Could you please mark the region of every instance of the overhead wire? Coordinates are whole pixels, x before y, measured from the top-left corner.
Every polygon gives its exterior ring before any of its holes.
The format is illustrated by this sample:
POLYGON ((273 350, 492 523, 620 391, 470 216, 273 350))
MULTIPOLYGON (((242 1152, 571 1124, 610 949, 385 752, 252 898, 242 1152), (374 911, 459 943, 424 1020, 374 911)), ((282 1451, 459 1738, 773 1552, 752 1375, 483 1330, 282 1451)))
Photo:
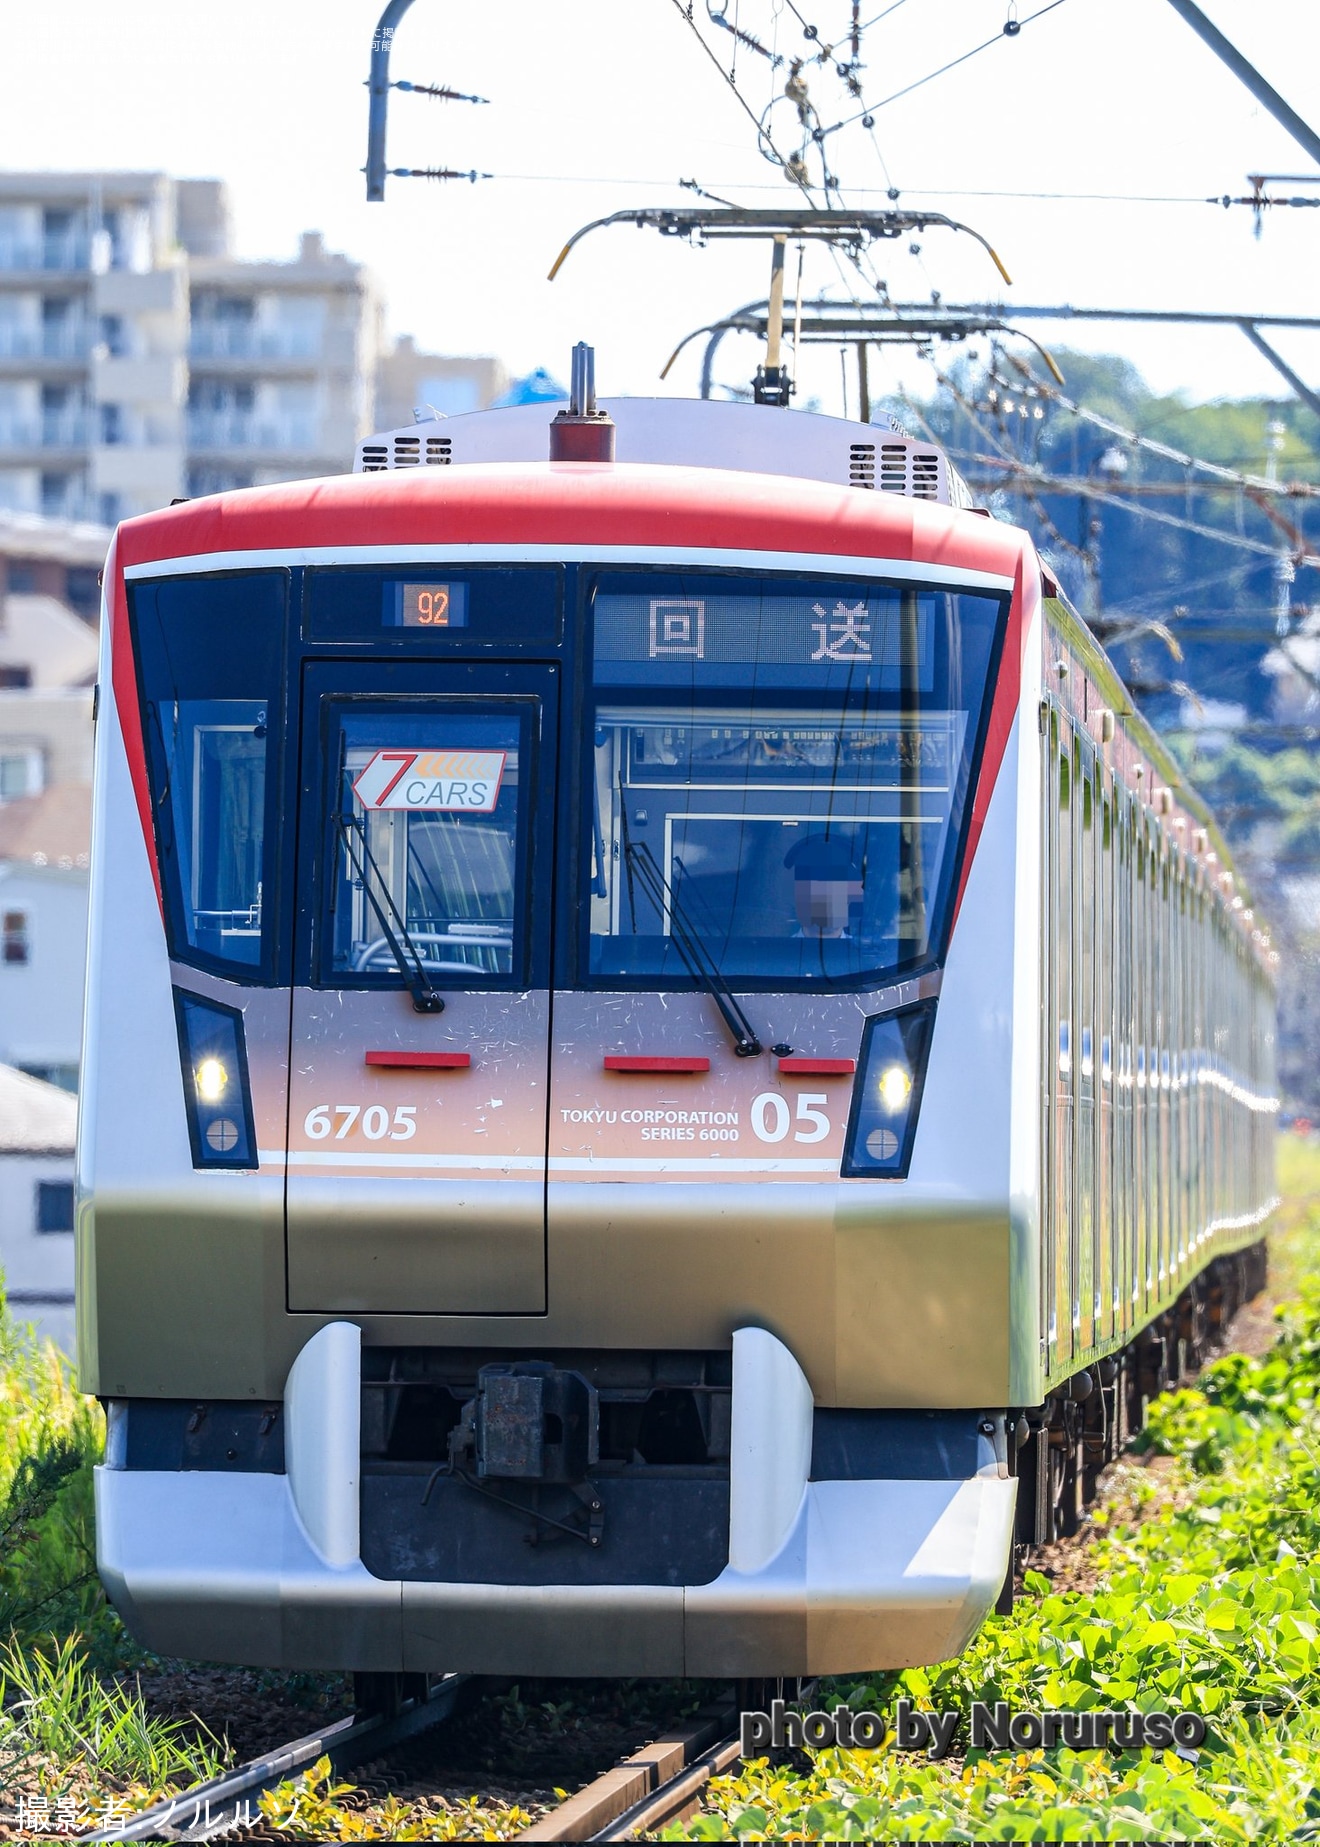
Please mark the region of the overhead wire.
MULTIPOLYGON (((1036 515, 1047 538, 1094 573, 1096 560, 1091 552, 1070 540, 1059 528, 1040 496, 1058 484, 1044 471, 1016 459, 986 425, 979 412, 954 379, 937 371, 937 378, 953 396, 973 427, 999 455, 974 458, 948 444, 948 452, 957 463, 971 460, 1003 470, 1015 479, 1006 490, 1020 495, 1036 515)), ((1182 649, 1167 621, 1155 620, 1132 608, 1105 611, 1102 627, 1111 638, 1126 645, 1148 634, 1164 643, 1176 661, 1183 658, 1182 649)), ((1183 521, 1091 488, 1087 499, 1124 507, 1135 514, 1237 545, 1273 561, 1278 555, 1273 548, 1248 539, 1183 521)), ((933 440, 939 440, 919 412, 917 417, 933 440)), ((903 395, 904 411, 915 412, 917 407, 903 395)), ((1216 573, 1216 580, 1231 579, 1239 572, 1216 573)), ((1197 585, 1179 586, 1179 594, 1185 595, 1197 585)), ((1169 682, 1168 690, 1178 691, 1182 684, 1169 682)), ((1261 612, 1263 620, 1274 612, 1261 612)))
MULTIPOLYGON (((737 48, 742 43, 766 58, 773 70, 784 62, 778 48, 778 23, 785 7, 798 22, 806 38, 819 49, 805 63, 826 63, 834 54, 834 47, 821 37, 819 29, 807 19, 796 0, 785 0, 772 11, 775 44, 773 51, 743 29, 738 8, 732 21, 728 18, 729 0, 717 11, 714 0, 706 0, 707 17, 734 36, 734 67, 727 73, 698 28, 693 7, 673 2, 757 129, 758 139, 779 167, 809 199, 813 189, 805 177, 801 154, 790 160, 781 153, 767 120, 775 96, 759 118, 745 97, 737 80, 737 48)), ((789 93, 789 100, 796 102, 804 137, 802 155, 811 141, 820 149, 826 202, 838 188, 823 150, 824 138, 865 117, 872 145, 886 180, 891 178, 871 120, 874 111, 911 94, 990 48, 1006 36, 1017 36, 1005 29, 871 106, 864 101, 856 113, 825 129, 804 90, 799 97, 789 93)), ((1282 484, 1201 461, 1086 411, 1061 393, 1041 387, 1043 394, 1063 408, 1128 443, 1216 480, 1233 484, 1259 504, 1259 495, 1311 497, 1320 491, 1305 484, 1282 484)), ((1131 500, 1090 483, 1088 497, 1102 504, 1114 505, 1179 530, 1233 544, 1260 556, 1277 557, 1275 549, 1248 538, 1244 531, 1234 535, 1199 522, 1134 504, 1131 500)), ((989 463, 1014 476, 1024 494, 1029 481, 1048 492, 1052 476, 1002 452, 999 461, 989 463)), ((841 77, 855 76, 862 33, 901 7, 905 0, 898 0, 861 26, 853 5, 851 36, 853 63, 837 66, 841 77)), ((1075 198, 1109 202, 1202 203, 1202 197, 1159 195, 1131 198, 1120 195, 1059 195, 1058 199, 1075 198)), ((862 281, 881 298, 887 296, 887 287, 876 273, 869 257, 865 268, 857 252, 849 251, 850 262, 862 281)), ((1293 544, 1296 562, 1316 562, 1315 555, 1297 532, 1276 518, 1267 505, 1261 509, 1279 524, 1293 544)), ((1057 9, 1064 0, 1048 0, 1023 20, 1011 20, 1017 30, 1057 9)), ((846 295, 855 303, 860 302, 855 287, 848 284, 838 253, 831 247, 831 255, 846 295)), ((1053 196, 1041 193, 992 193, 990 189, 969 189, 965 196, 1012 196, 1043 199, 1053 196)), ((1040 518, 1049 519, 1046 510, 1039 502, 1038 491, 1029 495, 1040 518)), ((1085 557, 1085 549, 1075 547, 1055 528, 1058 541, 1085 557)), ((897 191, 891 184, 887 191, 892 198, 897 191)), ((802 69, 802 64, 794 63, 794 71, 802 69)), ((1239 525, 1243 517, 1239 506, 1239 525)), ((912 253, 919 256, 919 246, 912 253)))
MULTIPOLYGON (((849 185, 846 191, 854 197, 885 197, 893 202, 898 198, 976 198, 1075 203, 1102 202, 1129 205, 1180 205, 1201 203, 1190 196, 1175 196, 1034 192, 1030 191, 877 187, 849 185)), ((495 182, 658 188, 673 187, 676 183, 672 176, 635 176, 587 174, 557 174, 542 172, 498 172, 483 176, 495 182)), ((727 181, 711 180, 710 185, 728 190, 781 193, 780 184, 738 178, 727 181)), ((887 164, 871 130, 877 157, 888 178, 887 164)), ((1198 407, 1189 406, 1189 414, 1198 407)))
MULTIPOLYGON (((1040 190, 952 188, 937 189, 923 188, 904 188, 904 194, 914 197, 928 197, 1014 199, 1037 202, 1093 202, 1131 204, 1202 204, 1207 202, 1199 195, 1149 195, 1079 192, 1057 192, 1040 190)), ((878 190, 861 188, 856 190, 878 190)))
MULTIPOLYGON (((1005 35, 1002 30, 996 35, 957 57, 877 103, 867 104, 854 115, 836 124, 828 133, 832 133, 909 95, 995 45, 1004 42, 1005 35)), ((1066 0, 1047 0, 1047 4, 1017 23, 1022 28, 1064 4, 1066 0)))
MULTIPOLYGON (((1270 503, 1270 496, 1294 499, 1320 499, 1320 488, 1310 483, 1278 481, 1225 468, 1141 435, 1077 403, 1053 387, 1036 378, 1028 365, 1016 355, 1007 355, 1010 365, 1041 399, 1057 404, 1077 419, 1095 426, 1128 446, 1181 466, 1189 476, 1196 471, 1221 486, 1230 486, 1239 491, 1239 538, 1246 541, 1240 499, 1244 496, 1256 506, 1289 544, 1293 564, 1313 564, 1319 561, 1299 528, 1270 503)), ((1075 485, 1069 484, 1056 491, 1078 492, 1075 485)), ((1088 483, 1087 498, 1097 497, 1088 483)), ((1118 504, 1124 504, 1124 496, 1115 496, 1118 504)), ((1269 554, 1277 558, 1277 547, 1269 554)))
MULTIPOLYGON (((971 402, 953 377, 933 367, 937 381, 948 390, 973 426, 993 448, 998 449, 1003 462, 1010 465, 1015 459, 993 431, 987 428, 976 406, 971 402)), ((1035 513, 1047 535, 1062 548, 1079 559, 1089 571, 1093 569, 1094 561, 1090 553, 1067 538, 1059 528, 1044 504, 1028 485, 1017 490, 1035 513)), ((919 419, 931 440, 948 450, 953 459, 958 459, 958 452, 942 442, 919 412, 919 419)), ((901 399, 906 411, 915 411, 915 407, 904 392, 901 399)))
MULTIPOLYGON (((1278 546, 1183 518, 1107 491, 1098 484, 1089 487, 1086 498, 1099 504, 1115 507, 1141 518, 1273 559, 1279 556, 1278 546)), ((966 457, 994 467, 1000 467, 1045 491, 1058 491, 1057 478, 1035 465, 1013 459, 966 457)), ((1293 563, 1320 567, 1320 554, 1308 549, 1293 558, 1293 563)))
POLYGON ((1015 356, 1008 356, 1010 364, 1033 386, 1040 396, 1055 403, 1075 417, 1116 437, 1125 444, 1233 486, 1247 487, 1288 498, 1320 498, 1320 486, 1306 482, 1283 481, 1236 470, 1205 460, 1143 435, 1077 403, 1055 387, 1038 378, 1015 356))
MULTIPOLYGON (((1021 461, 991 431, 955 382, 936 370, 937 381, 949 388, 972 424, 998 455, 972 457, 949 446, 953 460, 973 460, 1001 471, 1008 478, 1000 483, 1001 488, 1022 498, 1035 514, 1050 542, 1094 571, 1094 554, 1070 540, 1053 519, 1040 495, 1053 491, 1077 491, 1075 486, 1021 461)), ((1201 537, 1221 540, 1264 561, 1276 562, 1277 549, 1246 537, 1145 507, 1088 481, 1085 485, 1088 500, 1112 506, 1201 537)), ((1162 641, 1177 660, 1182 658, 1180 646, 1167 624, 1186 616, 1188 612, 1177 607, 1167 620, 1156 620, 1144 614, 1139 605, 1156 599, 1152 596, 1131 598, 1122 610, 1106 610, 1103 627, 1114 639, 1130 643, 1148 634, 1162 641)), ((1188 595, 1205 583, 1239 582, 1251 566, 1244 561, 1242 565, 1178 587, 1178 595, 1188 595)), ((900 397, 905 412, 934 440, 938 440, 918 406, 903 392, 900 397)), ((1320 564, 1320 558, 1302 546, 1294 562, 1320 564)), ((1194 691, 1182 682, 1167 682, 1164 688, 1191 697, 1194 691)), ((1234 472, 1209 463, 1207 467, 1235 482, 1234 472)), ((1273 611, 1261 611, 1261 627, 1273 619, 1273 611)), ((1262 640, 1265 636, 1258 630, 1243 639, 1262 640)), ((1170 597, 1167 589, 1158 594, 1162 603, 1170 597)), ((1182 462, 1181 452, 1172 451, 1172 458, 1182 462)), ((1130 434, 1118 428, 1113 433, 1130 434)))
POLYGON ((905 4, 907 0, 893 0, 892 4, 864 24, 860 29, 863 34, 873 26, 880 23, 905 4))
POLYGON ((672 0, 675 9, 691 30, 695 38, 756 129, 759 138, 762 134, 773 150, 785 173, 803 192, 809 203, 814 207, 814 201, 810 199, 810 190, 794 177, 788 162, 780 155, 768 133, 762 130, 761 122, 743 95, 735 79, 726 71, 697 27, 691 7, 685 7, 682 0, 672 0))
MULTIPOLYGON (((1098 202, 1131 205, 1190 205, 1204 202, 1190 195, 1154 195, 1048 192, 998 189, 879 187, 849 185, 848 192, 856 197, 951 198, 1013 199, 1038 202, 1084 203, 1098 202)), ((565 175, 542 172, 531 173, 507 172, 490 174, 491 179, 504 182, 643 187, 668 187, 676 184, 671 176, 602 176, 598 174, 565 175)), ((715 178, 710 184, 727 189, 780 193, 780 186, 771 182, 738 179, 722 182, 715 178)), ((871 130, 876 153, 887 179, 889 169, 871 130)))
MULTIPOLYGON (((727 73, 695 23, 694 8, 673 0, 757 131, 759 141, 781 171, 810 199, 813 188, 807 178, 803 159, 812 145, 823 163, 820 181, 827 204, 833 192, 842 201, 842 184, 832 173, 824 141, 859 120, 863 119, 891 201, 900 198, 875 131, 874 113, 922 89, 1063 4, 1063 0, 1049 0, 1020 22, 1012 5, 1010 26, 872 105, 864 100, 857 80, 862 35, 906 3, 896 0, 862 25, 857 0, 852 2, 849 61, 836 63, 837 72, 861 104, 854 113, 825 128, 803 82, 800 95, 786 86, 788 100, 796 104, 803 139, 799 154, 789 159, 780 151, 768 119, 776 98, 775 92, 759 117, 746 98, 737 77, 739 46, 764 58, 773 72, 781 68, 785 58, 778 49, 778 26, 785 10, 796 19, 815 52, 792 66, 795 73, 807 65, 827 65, 837 50, 806 17, 795 0, 783 0, 772 8, 774 48, 770 49, 741 25, 741 8, 735 0, 733 20, 728 19, 729 1, 706 0, 707 17, 734 37, 732 64, 727 73)), ((1050 388, 1040 387, 1042 394, 1061 409, 1133 447, 1238 491, 1238 523, 1242 525, 1244 493, 1285 530, 1294 546, 1294 563, 1320 564, 1320 559, 1295 531, 1276 518, 1262 496, 1316 497, 1320 489, 1304 483, 1282 483, 1202 460, 1118 425, 1050 388)), ((999 454, 973 458, 1006 478, 1001 485, 1025 499, 1056 543, 1095 571, 1095 554, 1069 540, 1058 527, 1041 497, 1042 493, 1078 491, 1078 487, 1013 454, 990 433, 961 393, 963 412, 999 454)), ((1121 509, 1170 528, 1229 545, 1274 563, 1278 549, 1253 539, 1242 530, 1232 533, 1143 504, 1089 480, 1083 484, 1088 501, 1121 509)), ((912 189, 912 195, 1020 198, 1038 201, 1176 205, 1205 203, 1204 195, 1069 194, 1004 189, 970 188, 961 190, 912 189)), ((1108 612, 1109 629, 1126 628, 1131 639, 1143 633, 1158 633, 1176 653, 1177 645, 1167 627, 1130 610, 1108 612)), ((846 252, 860 282, 883 299, 888 292, 868 252, 865 262, 856 250, 846 252)), ((827 245, 846 297, 858 304, 859 296, 845 275, 839 251, 827 245)), ((842 380, 846 412, 848 387, 845 355, 841 347, 842 380)), ((1230 581, 1241 576, 1241 569, 1219 575, 1230 581)), ((848 188, 849 192, 870 193, 878 188, 848 188)), ((801 250, 799 254, 799 296, 801 283, 801 250)), ((916 408, 905 400, 909 414, 916 408)), ((1026 369, 1014 360, 1020 374, 1026 369)))

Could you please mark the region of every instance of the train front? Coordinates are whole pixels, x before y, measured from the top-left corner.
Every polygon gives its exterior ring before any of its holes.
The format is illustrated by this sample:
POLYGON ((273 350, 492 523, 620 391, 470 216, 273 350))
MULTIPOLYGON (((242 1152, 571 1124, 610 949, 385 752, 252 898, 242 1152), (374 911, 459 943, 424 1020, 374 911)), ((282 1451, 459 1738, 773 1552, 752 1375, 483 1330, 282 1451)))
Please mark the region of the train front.
POLYGON ((572 1674, 757 1675, 874 1669, 945 1658, 962 1647, 1003 1584, 1014 1516, 1004 1409, 1035 1400, 1036 871, 1035 725, 1018 722, 1030 559, 1019 534, 949 508, 800 479, 624 464, 423 469, 221 496, 122 527, 109 571, 99 730, 79 1232, 81 1376, 110 1410, 97 1507, 101 1573, 130 1628, 161 1653, 302 1667, 572 1674))

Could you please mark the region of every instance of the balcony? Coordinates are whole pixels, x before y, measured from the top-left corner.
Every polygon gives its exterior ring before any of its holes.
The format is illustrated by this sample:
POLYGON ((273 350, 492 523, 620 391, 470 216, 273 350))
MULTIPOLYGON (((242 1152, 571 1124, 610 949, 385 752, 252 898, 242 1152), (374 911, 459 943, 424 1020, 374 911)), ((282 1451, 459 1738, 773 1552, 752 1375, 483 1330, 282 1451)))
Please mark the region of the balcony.
POLYGON ((209 451, 260 450, 311 454, 316 452, 316 421, 313 417, 275 416, 246 411, 215 411, 189 410, 187 427, 189 449, 209 451))
POLYGON ((195 322, 190 328, 189 355, 192 360, 237 360, 253 362, 291 360, 317 360, 321 342, 312 330, 301 328, 265 328, 242 322, 195 322))
POLYGON ((55 488, 43 494, 41 511, 43 517, 100 526, 113 523, 113 519, 108 516, 109 510, 103 501, 87 492, 80 482, 76 481, 63 491, 55 488))
POLYGON ((35 416, 17 416, 0 414, 0 450, 79 449, 86 447, 92 438, 92 423, 85 411, 44 412, 35 416))
POLYGON ((91 258, 91 240, 84 231, 48 235, 34 240, 0 237, 0 271, 47 272, 80 272, 89 270, 91 258))
POLYGON ((102 524, 103 509, 89 490, 86 476, 80 473, 46 474, 41 484, 39 499, 22 492, 15 480, 0 473, 0 513, 65 520, 72 522, 102 524))
POLYGON ((94 343, 91 330, 84 324, 33 327, 0 323, 0 362, 7 360, 51 360, 80 361, 88 358, 94 343))

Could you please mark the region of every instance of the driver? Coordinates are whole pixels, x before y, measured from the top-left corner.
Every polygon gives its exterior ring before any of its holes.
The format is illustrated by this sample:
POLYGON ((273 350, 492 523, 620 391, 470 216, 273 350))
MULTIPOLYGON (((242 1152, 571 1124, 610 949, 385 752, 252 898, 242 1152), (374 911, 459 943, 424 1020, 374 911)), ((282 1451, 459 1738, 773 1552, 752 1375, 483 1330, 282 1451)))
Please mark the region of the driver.
POLYGON ((862 881, 851 844, 842 838, 815 832, 792 845, 782 863, 793 872, 795 909, 799 927, 795 935, 799 939, 828 940, 850 940, 850 906, 862 898, 862 881))

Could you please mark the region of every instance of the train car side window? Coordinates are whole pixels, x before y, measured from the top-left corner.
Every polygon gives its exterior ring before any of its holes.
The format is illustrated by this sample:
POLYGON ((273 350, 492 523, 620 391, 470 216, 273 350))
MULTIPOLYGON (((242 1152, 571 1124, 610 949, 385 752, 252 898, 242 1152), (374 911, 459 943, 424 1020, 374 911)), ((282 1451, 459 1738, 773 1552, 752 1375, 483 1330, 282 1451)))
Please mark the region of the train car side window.
POLYGON ((281 694, 287 599, 286 574, 268 572, 142 582, 129 586, 130 613, 141 695, 148 774, 171 954, 179 960, 241 979, 270 980, 274 956, 273 892, 277 845, 281 694))

